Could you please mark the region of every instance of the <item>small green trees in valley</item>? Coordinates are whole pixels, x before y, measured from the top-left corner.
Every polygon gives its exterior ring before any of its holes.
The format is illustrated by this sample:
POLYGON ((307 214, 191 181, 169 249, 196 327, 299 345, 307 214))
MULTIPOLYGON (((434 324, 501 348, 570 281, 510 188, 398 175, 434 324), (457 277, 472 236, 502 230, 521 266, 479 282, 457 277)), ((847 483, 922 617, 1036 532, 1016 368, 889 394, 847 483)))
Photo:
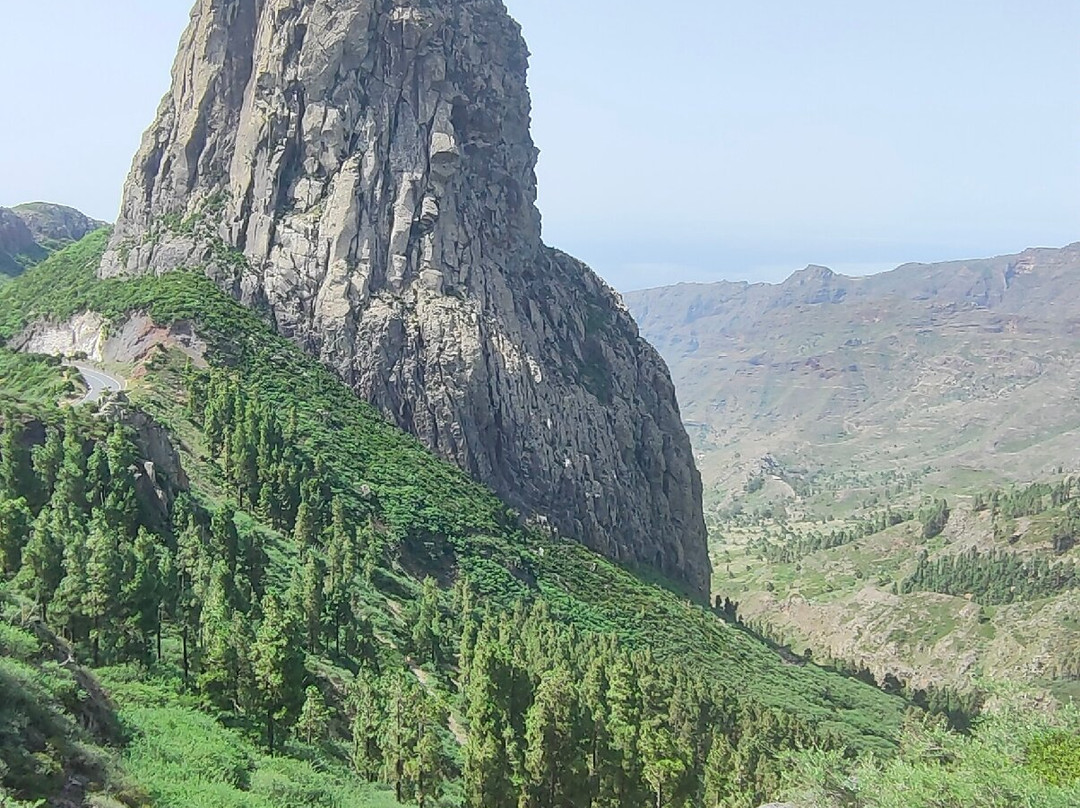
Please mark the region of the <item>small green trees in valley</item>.
POLYGON ((920 515, 923 528, 923 537, 928 540, 935 538, 943 532, 948 522, 950 515, 950 509, 946 499, 935 500, 931 506, 925 509, 920 515))

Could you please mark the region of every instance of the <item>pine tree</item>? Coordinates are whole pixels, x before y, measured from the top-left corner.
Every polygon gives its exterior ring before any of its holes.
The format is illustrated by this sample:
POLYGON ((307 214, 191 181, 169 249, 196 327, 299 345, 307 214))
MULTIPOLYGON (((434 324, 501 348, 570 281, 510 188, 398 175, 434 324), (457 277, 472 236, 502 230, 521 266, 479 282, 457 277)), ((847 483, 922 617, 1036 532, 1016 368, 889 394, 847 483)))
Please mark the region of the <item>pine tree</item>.
POLYGON ((32 473, 32 468, 26 451, 22 444, 23 432, 23 425, 13 414, 9 413, 4 416, 0 437, 0 491, 10 499, 24 498, 30 501, 33 497, 32 482, 36 479, 32 473))
POLYGON ((380 558, 382 554, 382 544, 373 525, 369 524, 365 527, 356 529, 356 543, 360 557, 360 567, 365 580, 371 583, 380 558))
POLYGON ((379 744, 383 719, 377 684, 370 672, 362 668, 356 676, 350 689, 350 707, 353 714, 351 730, 353 739, 352 756, 353 766, 358 775, 373 782, 382 765, 382 754, 379 744))
POLYGON ((325 577, 322 565, 315 553, 309 551, 304 562, 301 583, 300 604, 305 626, 307 649, 312 655, 319 652, 322 629, 322 620, 324 604, 324 589, 325 577))
POLYGON ((526 718, 526 770, 528 778, 525 805, 529 808, 573 808, 583 803, 587 797, 589 780, 581 725, 580 706, 570 671, 565 667, 558 667, 545 674, 536 692, 536 696, 526 718))
POLYGON ((412 629, 413 650, 418 661, 422 663, 430 662, 436 665, 440 663, 443 631, 439 606, 439 590, 436 581, 429 576, 423 582, 421 595, 418 601, 412 629))
POLYGON ((394 787, 397 803, 403 803, 412 797, 412 783, 408 777, 408 762, 414 758, 417 742, 418 714, 422 697, 417 682, 410 672, 401 670, 392 675, 390 679, 381 744, 384 756, 384 777, 386 782, 394 787))
POLYGON ((61 531, 56 510, 47 507, 35 520, 30 538, 22 553, 22 566, 16 580, 23 590, 29 594, 38 606, 42 620, 48 621, 48 605, 60 584, 63 576, 63 535, 61 531))
MULTIPOLYGON (((65 422, 63 439, 61 445, 61 461, 58 467, 54 487, 54 498, 59 502, 64 503, 79 511, 86 511, 90 505, 88 484, 90 479, 90 470, 87 464, 84 441, 80 438, 78 424, 70 410, 65 422)), ((103 495, 100 504, 105 504, 103 495)))
POLYGON ((22 564, 23 549, 30 539, 33 519, 29 508, 24 498, 10 499, 0 493, 0 574, 12 575, 18 571, 22 564))
POLYGON ((727 737, 717 730, 713 735, 712 744, 706 762, 703 776, 705 793, 705 808, 720 808, 728 803, 729 799, 735 796, 735 785, 732 778, 735 751, 727 737))
POLYGON ((116 529, 100 514, 92 522, 87 541, 87 580, 86 605, 90 626, 93 665, 99 665, 104 660, 111 660, 113 650, 119 641, 119 604, 124 565, 119 535, 116 529))
POLYGON ((241 698, 241 661, 238 642, 234 629, 233 614, 242 614, 232 609, 229 596, 230 584, 229 575, 225 562, 219 559, 213 564, 200 612, 201 671, 198 680, 198 688, 208 703, 221 710, 232 710, 241 698))
POLYGON ((195 647, 201 621, 201 602, 196 593, 204 576, 205 556, 201 532, 188 499, 180 498, 174 508, 177 542, 175 565, 176 589, 174 601, 174 616, 179 625, 181 637, 182 668, 185 685, 189 683, 195 647))
POLYGON ((406 773, 412 783, 418 808, 426 808, 429 802, 434 802, 441 796, 446 775, 442 753, 442 746, 439 733, 446 720, 446 713, 433 698, 422 698, 418 706, 416 747, 414 753, 406 762, 406 773))
POLYGON ((275 728, 290 724, 297 710, 305 675, 303 651, 300 646, 296 623, 275 594, 269 592, 262 602, 263 617, 255 636, 255 642, 252 648, 252 661, 257 702, 266 721, 267 745, 272 755, 275 750, 275 728))
POLYGON ((233 608, 229 601, 230 580, 225 561, 216 561, 212 569, 200 611, 200 660, 199 689, 205 700, 219 710, 231 710, 242 701, 258 701, 257 697, 250 697, 243 691, 245 667, 248 663, 248 651, 251 646, 251 628, 242 611, 233 608))
POLYGON ((641 747, 644 774, 654 791, 656 808, 663 808, 668 789, 684 772, 686 767, 682 751, 668 729, 661 724, 655 723, 642 732, 641 747))
MULTIPOLYGON (((90 506, 104 509, 110 481, 108 459, 103 443, 97 443, 85 463, 85 484, 83 488, 86 499, 90 506)), ((73 454, 69 454, 67 450, 68 445, 65 438, 65 461, 57 487, 62 489, 66 484, 74 487, 79 484, 79 472, 75 466, 73 454)), ((68 493, 63 495, 70 499, 72 494, 68 493)))
POLYGON ((213 558, 224 562, 229 575, 229 603, 235 603, 235 581, 238 569, 240 541, 235 522, 236 514, 236 508, 230 503, 226 503, 211 516, 210 533, 210 551, 213 558))
POLYGON ((304 703, 297 724, 297 731, 304 739, 307 744, 323 743, 329 736, 329 730, 330 712, 321 690, 316 685, 311 685, 306 689, 304 703))
POLYGON ((46 501, 52 498, 63 461, 65 452, 63 440, 57 428, 48 428, 45 443, 35 448, 32 453, 33 468, 40 482, 41 496, 46 501))
POLYGON ((275 478, 271 479, 261 486, 255 510, 260 519, 271 524, 275 528, 280 527, 280 511, 278 504, 281 500, 280 496, 275 496, 275 478))
POLYGON ((616 798, 616 776, 618 761, 612 749, 612 740, 608 727, 610 709, 607 702, 608 684, 607 668, 610 663, 609 642, 612 646, 614 641, 610 641, 598 649, 588 662, 582 683, 582 698, 586 711, 587 754, 589 778, 589 804, 611 804, 616 798))
POLYGON ((356 575, 355 554, 342 505, 336 500, 334 506, 331 536, 327 548, 327 569, 325 593, 326 611, 328 616, 331 636, 336 654, 340 656, 342 652, 342 629, 352 621, 353 617, 351 598, 356 575))
POLYGON ((60 626, 63 634, 72 642, 80 645, 90 642, 90 618, 87 607, 87 595, 89 588, 87 573, 90 557, 86 531, 79 526, 69 532, 63 549, 62 572, 60 583, 50 602, 49 613, 54 624, 60 626))
POLYGON ((293 532, 293 538, 297 546, 304 548, 313 547, 317 541, 317 530, 315 514, 308 502, 304 500, 300 504, 296 514, 295 526, 293 532))
POLYGON ((256 530, 249 530, 238 536, 238 566, 235 586, 238 591, 236 604, 237 608, 250 612, 253 606, 257 606, 265 593, 265 576, 269 562, 263 545, 262 534, 256 530))
POLYGON ((119 423, 115 425, 106 442, 106 455, 110 480, 105 501, 105 513, 110 525, 125 537, 134 538, 138 519, 138 503, 135 488, 134 470, 136 459, 134 447, 128 439, 123 427, 119 423))
POLYGON ((249 714, 258 715, 261 707, 260 694, 256 686, 253 653, 255 638, 250 617, 239 609, 232 612, 230 636, 232 642, 234 665, 233 673, 237 700, 241 711, 249 714))
POLYGON ((140 638, 139 651, 144 662, 149 662, 151 642, 153 641, 157 659, 161 659, 162 604, 165 598, 165 572, 170 564, 167 548, 163 546, 144 528, 140 528, 133 546, 134 575, 126 586, 125 598, 130 605, 133 621, 133 628, 140 638))
POLYGON ((613 800, 615 805, 642 804, 642 767, 639 747, 642 712, 641 695, 637 686, 638 676, 628 656, 622 651, 614 656, 608 670, 609 687, 607 697, 610 710, 608 724, 613 752, 619 761, 615 771, 613 800))
POLYGON ((242 416, 238 418, 231 438, 232 454, 232 465, 231 474, 236 483, 236 494, 238 502, 247 504, 253 509, 257 506, 260 490, 258 466, 258 447, 256 442, 258 437, 257 412, 254 404, 249 402, 244 409, 242 416))
POLYGON ((463 782, 467 804, 479 808, 511 808, 517 805, 517 790, 512 781, 513 766, 507 741, 513 742, 513 731, 508 718, 511 686, 511 677, 505 649, 498 645, 492 636, 490 627, 485 626, 477 637, 470 666, 465 673, 465 709, 469 730, 469 738, 464 750, 463 782))

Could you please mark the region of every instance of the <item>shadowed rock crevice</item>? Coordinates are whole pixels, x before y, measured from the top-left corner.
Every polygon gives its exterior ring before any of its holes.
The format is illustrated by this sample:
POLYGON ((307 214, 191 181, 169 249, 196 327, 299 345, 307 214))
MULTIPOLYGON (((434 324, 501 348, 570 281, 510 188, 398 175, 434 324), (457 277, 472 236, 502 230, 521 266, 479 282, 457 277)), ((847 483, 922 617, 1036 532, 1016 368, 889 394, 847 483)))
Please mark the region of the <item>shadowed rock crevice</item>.
POLYGON ((665 364, 642 338, 618 296, 582 263, 541 243, 526 75, 528 53, 519 28, 498 0, 200 0, 181 44, 170 91, 136 158, 102 276, 199 266, 247 304, 268 308, 281 332, 297 340, 399 425, 483 481, 525 514, 543 514, 561 531, 621 561, 651 565, 659 557, 662 571, 704 596, 709 578, 700 484, 665 364))

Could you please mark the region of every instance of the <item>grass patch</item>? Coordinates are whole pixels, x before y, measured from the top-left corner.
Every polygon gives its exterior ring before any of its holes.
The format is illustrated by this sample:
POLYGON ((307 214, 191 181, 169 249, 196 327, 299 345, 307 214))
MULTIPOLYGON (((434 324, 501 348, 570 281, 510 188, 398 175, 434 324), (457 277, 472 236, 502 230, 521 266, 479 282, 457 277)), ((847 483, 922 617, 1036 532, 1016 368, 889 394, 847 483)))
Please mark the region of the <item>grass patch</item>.
POLYGON ((269 757, 241 731, 220 725, 213 717, 200 712, 194 700, 180 695, 168 679, 132 681, 130 669, 115 669, 102 674, 116 700, 121 703, 120 718, 133 738, 122 758, 127 771, 144 786, 157 808, 362 808, 396 808, 392 794, 356 779, 330 757, 316 757, 315 750, 289 749, 290 756, 269 757))

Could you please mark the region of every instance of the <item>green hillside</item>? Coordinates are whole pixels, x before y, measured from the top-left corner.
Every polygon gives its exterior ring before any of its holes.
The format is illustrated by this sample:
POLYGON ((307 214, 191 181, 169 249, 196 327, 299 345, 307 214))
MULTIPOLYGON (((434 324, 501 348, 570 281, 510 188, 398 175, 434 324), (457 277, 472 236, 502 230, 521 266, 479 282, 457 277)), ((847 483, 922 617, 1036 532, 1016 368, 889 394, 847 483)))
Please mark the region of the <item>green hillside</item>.
POLYGON ((19 275, 27 268, 39 263, 51 254, 81 239, 93 230, 103 227, 104 223, 90 219, 75 209, 55 204, 37 202, 19 205, 11 209, 0 207, 0 285, 19 275))
MULTIPOLYGON (((915 688, 977 689, 992 681, 1018 683, 1065 698, 1076 696, 1080 667, 1080 644, 1075 617, 1080 600, 1077 544, 1080 537, 1080 489, 1074 476, 1053 481, 927 501, 915 510, 879 506, 838 519, 758 500, 758 504, 714 519, 712 553, 716 563, 715 590, 743 620, 763 634, 802 653, 809 649, 817 662, 865 670, 870 679, 908 682, 915 688)), ((753 497, 767 496, 767 485, 753 497)))
POLYGON ((1080 803, 1080 717, 1074 709, 1050 716, 1032 704, 1020 701, 982 720, 969 737, 949 732, 940 721, 913 719, 905 724, 901 755, 888 760, 846 760, 836 753, 811 751, 792 756, 785 796, 801 808, 848 808, 854 805, 869 808, 1013 808, 1020 805, 1035 808, 1071 808, 1080 803))
MULTIPOLYGON (((259 789, 306 782, 336 806, 335 790, 355 779, 392 786, 400 799, 481 805, 493 794, 556 788, 564 800, 631 801, 669 789, 673 806, 701 799, 706 787, 739 807, 765 799, 779 782, 781 750, 811 745, 891 755, 906 704, 869 687, 814 667, 790 665, 766 646, 670 589, 646 582, 577 545, 528 527, 487 491, 395 429, 319 366, 196 273, 99 283, 93 273, 107 235, 103 231, 56 255, 0 291, 0 333, 6 340, 40 317, 60 321, 86 310, 102 312, 117 331, 129 312, 148 313, 159 326, 188 322, 209 347, 201 359, 162 344, 129 366, 109 368, 129 379, 128 403, 109 406, 107 416, 62 409, 6 379, 0 481, 9 596, 65 637, 79 661, 98 669, 122 717, 144 741, 116 744, 120 762, 157 805, 179 805, 213 771, 211 804, 323 804, 312 802, 259 802, 259 789), (141 472, 148 436, 130 426, 139 411, 167 429, 183 469, 157 472, 152 491, 141 472)), ((56 365, 7 354, 3 364, 54 372, 56 392, 70 388, 56 365)), ((20 798, 36 795, 4 780, 20 798)))

